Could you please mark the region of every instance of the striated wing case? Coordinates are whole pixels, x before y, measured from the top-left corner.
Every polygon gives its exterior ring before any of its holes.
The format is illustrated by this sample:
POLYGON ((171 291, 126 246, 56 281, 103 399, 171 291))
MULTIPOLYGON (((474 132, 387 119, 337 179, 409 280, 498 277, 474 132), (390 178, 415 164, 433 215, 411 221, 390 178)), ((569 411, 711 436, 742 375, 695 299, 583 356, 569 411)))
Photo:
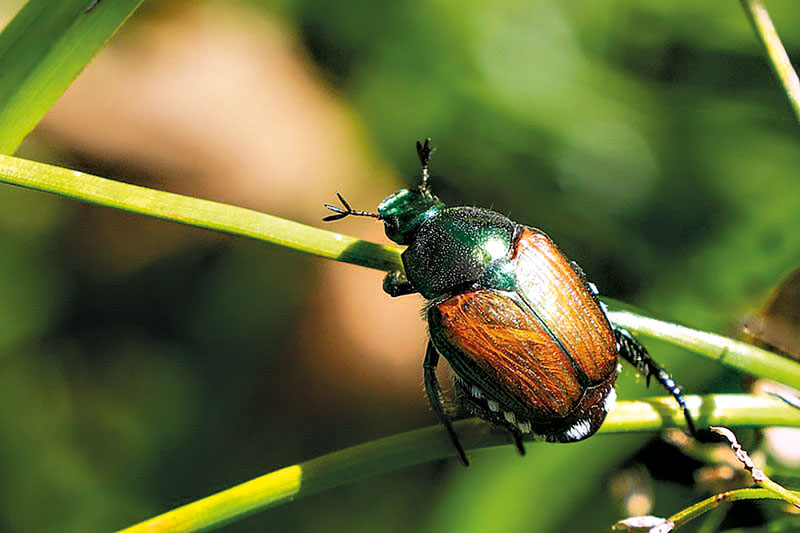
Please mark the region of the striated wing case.
POLYGON ((580 276, 544 233, 523 227, 512 251, 512 260, 516 270, 517 286, 514 292, 483 289, 453 296, 430 307, 428 313, 432 338, 436 348, 448 361, 460 381, 460 387, 474 410, 486 418, 509 425, 524 433, 531 430, 555 441, 581 440, 595 432, 605 418, 608 398, 616 375, 616 345, 614 335, 604 313, 580 276))

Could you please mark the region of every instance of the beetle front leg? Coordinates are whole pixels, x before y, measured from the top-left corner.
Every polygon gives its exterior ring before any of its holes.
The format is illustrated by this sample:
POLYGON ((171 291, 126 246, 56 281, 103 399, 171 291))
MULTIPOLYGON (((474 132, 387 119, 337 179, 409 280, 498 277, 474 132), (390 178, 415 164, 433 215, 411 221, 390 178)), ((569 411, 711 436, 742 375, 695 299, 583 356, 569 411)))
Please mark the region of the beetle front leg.
POLYGON ((615 336, 619 347, 618 354, 632 364, 641 375, 646 377, 648 387, 652 376, 673 396, 683 411, 690 434, 696 437, 696 430, 693 420, 685 402, 682 390, 662 366, 653 360, 645 347, 628 331, 618 327, 614 327, 615 336))
POLYGON ((445 412, 442 401, 442 392, 436 374, 436 368, 438 364, 439 354, 436 350, 431 341, 429 340, 423 365, 424 371, 424 380, 426 393, 430 404, 433 410, 438 416, 441 422, 446 428, 452 443, 455 447, 461 460, 465 466, 469 466, 469 462, 452 425, 450 418, 445 412))
POLYGON ((409 282, 401 271, 390 271, 386 276, 383 283, 383 290, 388 294, 393 297, 401 296, 417 292, 413 285, 409 282))

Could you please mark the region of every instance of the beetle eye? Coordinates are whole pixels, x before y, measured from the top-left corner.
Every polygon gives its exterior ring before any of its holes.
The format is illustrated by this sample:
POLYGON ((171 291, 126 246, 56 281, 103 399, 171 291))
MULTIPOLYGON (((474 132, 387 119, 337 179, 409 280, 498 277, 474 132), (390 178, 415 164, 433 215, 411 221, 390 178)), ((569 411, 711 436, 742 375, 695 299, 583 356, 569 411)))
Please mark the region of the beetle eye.
POLYGON ((399 244, 406 244, 405 237, 400 228, 400 221, 398 216, 392 216, 384 218, 385 232, 389 239, 399 244))
POLYGON ((434 196, 427 191, 421 191, 417 189, 403 189, 386 198, 378 207, 378 212, 385 225, 386 234, 391 240, 399 244, 409 244, 413 241, 419 227, 427 220, 443 208, 443 204, 434 196))

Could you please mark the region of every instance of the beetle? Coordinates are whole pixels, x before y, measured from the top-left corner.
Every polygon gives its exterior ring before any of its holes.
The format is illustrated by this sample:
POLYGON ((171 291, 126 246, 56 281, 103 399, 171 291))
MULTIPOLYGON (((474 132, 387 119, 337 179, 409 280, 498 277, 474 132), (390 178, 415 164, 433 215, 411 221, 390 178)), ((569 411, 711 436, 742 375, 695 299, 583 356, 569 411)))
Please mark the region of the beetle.
POLYGON ((333 221, 350 216, 372 217, 384 222, 387 238, 407 247, 401 254, 403 270, 388 272, 382 289, 393 297, 415 293, 425 297, 429 338, 423 366, 425 389, 429 402, 443 424, 463 464, 470 464, 444 407, 442 391, 435 372, 440 356, 446 359, 453 371, 456 395, 470 413, 509 430, 520 453, 524 454, 523 437, 552 442, 576 442, 592 436, 600 427, 616 400, 614 385, 619 371, 618 356, 630 362, 649 383, 652 376, 676 399, 685 416, 689 432, 696 433, 680 387, 631 333, 610 323, 605 304, 599 300, 597 287, 587 280, 580 266, 566 258, 544 231, 516 223, 496 211, 474 207, 448 207, 433 194, 429 182, 429 162, 433 149, 429 139, 416 145, 421 167, 421 182, 417 187, 399 190, 381 202, 376 213, 355 210, 337 193, 343 207, 325 204, 333 213, 322 220, 333 221))

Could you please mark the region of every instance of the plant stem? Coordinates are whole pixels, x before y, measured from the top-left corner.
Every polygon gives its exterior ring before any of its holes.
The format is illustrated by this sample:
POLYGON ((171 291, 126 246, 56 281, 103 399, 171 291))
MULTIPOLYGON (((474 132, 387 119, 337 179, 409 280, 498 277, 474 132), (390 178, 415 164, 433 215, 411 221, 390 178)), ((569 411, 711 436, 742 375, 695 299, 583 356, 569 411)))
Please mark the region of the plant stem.
POLYGON ((725 427, 711 426, 709 429, 727 439, 737 458, 752 477, 754 482, 761 487, 774 493, 800 509, 800 496, 785 488, 771 479, 759 468, 755 464, 745 449, 739 443, 737 438, 733 431, 725 427))
POLYGON ((244 208, 123 183, 63 168, 4 155, 0 155, 0 181, 27 188, 56 194, 70 198, 180 223, 264 241, 322 257, 386 271, 401 268, 398 248, 385 246, 324 230, 244 208))
POLYGON ((773 70, 783 86, 798 120, 800 120, 800 82, 767 11, 761 0, 741 0, 741 3, 756 34, 764 47, 773 70))
MULTIPOLYGON (((729 491, 714 495, 683 510, 671 516, 668 520, 674 523, 676 529, 692 520, 724 503, 742 500, 749 500, 766 499, 781 500, 784 498, 769 490, 761 488, 746 488, 729 491)), ((789 491, 796 497, 800 497, 800 492, 796 491, 789 491)))
MULTIPOLYGON (((123 531, 128 533, 171 531, 200 531, 214 528, 264 509, 361 479, 375 476, 425 462, 455 456, 451 442, 441 426, 431 426, 358 445, 275 471, 142 522, 123 531)), ((721 424, 744 426, 764 426, 779 425, 800 427, 800 419, 794 409, 775 398, 751 395, 710 395, 702 397, 686 397, 693 415, 700 425, 721 424)), ((635 402, 621 401, 609 414, 599 433, 616 433, 659 430, 668 427, 677 427, 683 423, 683 415, 671 397, 659 397, 635 402)), ((506 432, 493 430, 491 424, 475 419, 457 421, 454 426, 465 448, 470 450, 510 444, 506 432)))
POLYGON ((800 390, 800 364, 789 359, 746 343, 715 334, 696 330, 672 323, 662 321, 628 311, 610 311, 608 316, 615 324, 629 329, 636 333, 663 340, 705 356, 729 367, 761 377, 776 381, 800 390))

